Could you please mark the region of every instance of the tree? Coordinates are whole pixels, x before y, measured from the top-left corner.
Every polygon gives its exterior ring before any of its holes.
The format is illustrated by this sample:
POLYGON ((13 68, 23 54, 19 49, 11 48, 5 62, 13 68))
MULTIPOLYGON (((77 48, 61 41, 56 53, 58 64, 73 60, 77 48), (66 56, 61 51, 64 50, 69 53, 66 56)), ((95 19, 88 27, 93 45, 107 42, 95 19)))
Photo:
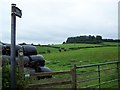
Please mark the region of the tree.
POLYGON ((65 42, 62 43, 65 44, 65 42))

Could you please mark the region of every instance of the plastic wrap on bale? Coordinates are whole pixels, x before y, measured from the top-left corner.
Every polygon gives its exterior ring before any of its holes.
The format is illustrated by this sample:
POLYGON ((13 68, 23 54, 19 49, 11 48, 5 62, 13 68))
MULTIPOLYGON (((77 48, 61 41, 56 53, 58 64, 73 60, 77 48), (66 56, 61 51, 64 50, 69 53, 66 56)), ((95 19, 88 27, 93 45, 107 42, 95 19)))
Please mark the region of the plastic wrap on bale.
POLYGON ((5 47, 7 46, 3 45, 2 46, 2 55, 6 55, 6 52, 5 47))
POLYGON ((22 45, 24 54, 25 56, 36 55, 37 55, 37 50, 35 46, 29 45, 22 45))
MULTIPOLYGON (((2 45, 2 55, 9 55, 10 57, 11 53, 11 44, 5 44, 7 45, 2 45)), ((16 56, 18 56, 18 50, 22 47, 20 45, 16 45, 16 56)))
MULTIPOLYGON (((18 64, 18 59, 19 61, 18 56, 18 50, 22 48, 23 50, 23 56, 24 66, 24 70, 27 70, 31 73, 46 72, 52 72, 52 70, 51 70, 47 67, 45 67, 45 60, 43 56, 41 55, 37 55, 37 50, 35 46, 31 45, 16 45, 16 52, 15 50, 16 56, 16 64, 18 64)), ((2 65, 9 64, 11 64, 10 59, 11 50, 10 52, 11 46, 11 44, 1 44, 2 46, 2 51, 1 49, 2 53, 2 65)), ((37 77, 38 81, 39 79, 50 78, 53 76, 49 75, 48 76, 44 76, 40 77, 41 76, 37 77)), ((27 73, 26 78, 27 76, 27 75, 29 76, 27 73)))
MULTIPOLYGON (((38 70, 35 72, 52 72, 52 70, 47 67, 43 66, 45 67, 38 66, 36 69, 38 70)), ((38 76, 37 78, 38 80, 46 78, 52 78, 52 75, 47 75, 49 76, 38 76)))
POLYGON ((35 68, 37 66, 44 66, 45 65, 45 61, 43 56, 41 55, 33 55, 29 56, 30 60, 30 64, 32 68, 35 68))
POLYGON ((10 56, 4 55, 2 55, 2 66, 6 64, 10 64, 10 56))
MULTIPOLYGON (((24 66, 24 67, 28 67, 30 63, 30 60, 28 56, 23 56, 24 66)), ((19 59, 18 60, 18 56, 16 59, 17 63, 19 59)))

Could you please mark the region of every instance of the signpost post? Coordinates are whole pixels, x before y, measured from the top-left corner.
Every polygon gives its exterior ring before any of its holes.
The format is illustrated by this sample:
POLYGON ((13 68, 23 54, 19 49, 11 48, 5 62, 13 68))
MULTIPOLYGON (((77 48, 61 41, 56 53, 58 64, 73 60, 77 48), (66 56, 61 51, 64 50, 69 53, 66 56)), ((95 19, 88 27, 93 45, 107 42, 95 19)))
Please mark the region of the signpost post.
POLYGON ((22 14, 21 10, 17 7, 16 8, 16 4, 12 4, 11 9, 11 88, 14 89, 16 88, 16 78, 15 80, 16 76, 16 58, 15 60, 16 54, 16 16, 20 17, 21 19, 22 14))

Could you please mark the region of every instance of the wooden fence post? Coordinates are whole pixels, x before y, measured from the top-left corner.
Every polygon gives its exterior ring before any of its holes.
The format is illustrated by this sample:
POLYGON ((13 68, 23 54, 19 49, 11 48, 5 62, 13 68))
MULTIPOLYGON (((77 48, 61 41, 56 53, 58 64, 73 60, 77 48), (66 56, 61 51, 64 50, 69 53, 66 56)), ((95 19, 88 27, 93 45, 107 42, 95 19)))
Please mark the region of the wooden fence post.
POLYGON ((74 69, 73 67, 71 74, 72 74, 72 90, 76 90, 76 86, 77 88, 76 83, 76 65, 74 65, 74 69))
POLYGON ((120 88, 120 71, 119 66, 119 62, 117 62, 117 66, 118 78, 118 88, 120 88))
POLYGON ((23 77, 24 73, 24 66, 23 53, 23 49, 22 48, 18 50, 18 69, 19 75, 20 73, 23 77))

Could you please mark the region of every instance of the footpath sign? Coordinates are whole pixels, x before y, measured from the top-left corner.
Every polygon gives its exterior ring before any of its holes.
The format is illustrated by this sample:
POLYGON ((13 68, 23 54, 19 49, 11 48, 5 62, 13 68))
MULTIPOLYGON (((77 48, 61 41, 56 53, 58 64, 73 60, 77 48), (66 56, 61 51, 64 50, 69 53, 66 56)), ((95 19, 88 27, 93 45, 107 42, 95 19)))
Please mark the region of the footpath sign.
POLYGON ((17 7, 16 8, 16 4, 12 4, 11 7, 11 61, 10 59, 11 63, 11 89, 15 90, 16 88, 16 78, 15 80, 16 74, 16 57, 15 59, 16 55, 16 17, 17 15, 20 19, 22 15, 22 11, 17 7))

